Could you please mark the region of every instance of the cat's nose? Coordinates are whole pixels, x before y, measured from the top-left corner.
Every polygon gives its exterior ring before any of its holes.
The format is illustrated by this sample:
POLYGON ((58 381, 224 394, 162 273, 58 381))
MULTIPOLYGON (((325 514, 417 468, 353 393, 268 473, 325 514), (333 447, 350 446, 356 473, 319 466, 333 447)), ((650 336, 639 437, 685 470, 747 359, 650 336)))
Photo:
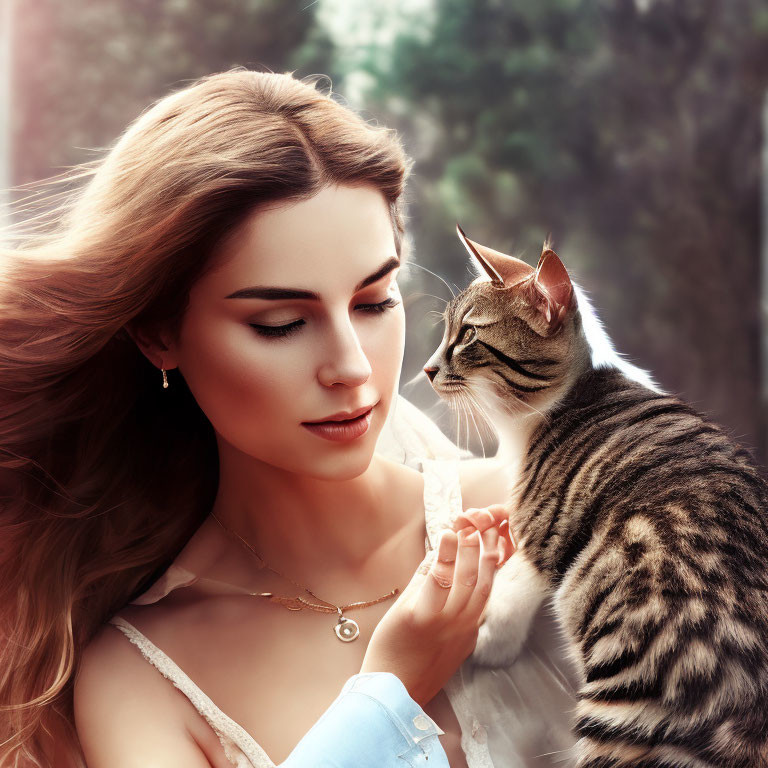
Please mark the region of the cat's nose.
POLYGON ((430 381, 433 381, 438 371, 438 367, 426 367, 422 370, 428 375, 430 381))

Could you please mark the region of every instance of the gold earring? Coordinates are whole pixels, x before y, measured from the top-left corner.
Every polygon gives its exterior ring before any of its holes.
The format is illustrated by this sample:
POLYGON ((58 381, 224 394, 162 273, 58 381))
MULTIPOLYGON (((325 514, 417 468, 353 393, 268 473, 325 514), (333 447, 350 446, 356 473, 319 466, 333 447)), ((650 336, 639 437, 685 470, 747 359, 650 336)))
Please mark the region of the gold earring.
POLYGON ((163 388, 168 388, 169 384, 168 383, 167 377, 165 369, 161 368, 163 380, 163 388))

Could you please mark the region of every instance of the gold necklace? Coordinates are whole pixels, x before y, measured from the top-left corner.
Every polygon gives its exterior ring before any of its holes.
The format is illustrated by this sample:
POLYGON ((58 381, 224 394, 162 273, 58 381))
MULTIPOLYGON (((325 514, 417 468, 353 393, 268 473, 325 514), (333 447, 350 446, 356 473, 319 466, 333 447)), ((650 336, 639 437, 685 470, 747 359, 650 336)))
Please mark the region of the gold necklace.
MULTIPOLYGON (((301 610, 305 608, 321 612, 338 612, 338 621, 334 628, 336 636, 343 642, 352 642, 359 636, 359 626, 354 620, 344 616, 343 612, 350 609, 367 607, 395 597, 401 591, 396 587, 388 594, 371 601, 362 601, 342 606, 338 606, 317 596, 306 587, 298 583, 267 565, 261 555, 241 536, 223 524, 213 511, 209 512, 227 534, 234 537, 254 555, 258 558, 262 566, 299 587, 327 605, 314 604, 298 596, 293 598, 274 595, 273 593, 251 593, 252 595, 264 597, 285 607, 289 610, 301 610)), ((428 540, 425 535, 425 549, 428 549, 428 540)))

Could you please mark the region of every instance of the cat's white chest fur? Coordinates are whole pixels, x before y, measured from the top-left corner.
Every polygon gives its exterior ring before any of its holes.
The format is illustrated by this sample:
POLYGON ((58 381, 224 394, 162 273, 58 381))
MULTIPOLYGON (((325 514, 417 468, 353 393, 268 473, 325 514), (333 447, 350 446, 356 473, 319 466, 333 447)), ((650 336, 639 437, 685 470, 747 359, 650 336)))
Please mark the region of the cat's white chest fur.
MULTIPOLYGON (((546 578, 534 568, 527 558, 524 541, 517 541, 518 549, 495 574, 492 588, 485 610, 485 620, 479 631, 476 646, 471 657, 474 663, 488 667, 510 666, 519 655, 528 636, 534 619, 547 595, 548 590, 546 578)), ((502 462, 507 481, 508 498, 513 519, 519 490, 519 481, 526 456, 530 437, 540 422, 541 415, 533 414, 529 417, 511 418, 500 416, 494 423, 499 439, 498 457, 502 462)))
MULTIPOLYGON (((487 605, 485 621, 479 631, 477 644, 471 658, 475 663, 485 666, 506 666, 512 663, 520 653, 539 609, 552 610, 547 579, 528 561, 524 539, 517 541, 518 548, 511 558, 497 571, 487 605)), ((536 412, 508 412, 484 382, 475 382, 473 390, 491 420, 499 441, 497 457, 501 460, 507 477, 508 501, 512 523, 518 504, 518 497, 522 489, 521 476, 526 460, 531 437, 548 412, 567 391, 567 385, 552 395, 550 402, 539 403, 536 412)), ((585 337, 589 348, 592 368, 615 367, 628 377, 659 393, 661 389, 649 374, 623 359, 613 346, 584 291, 573 283, 585 337)), ((489 279, 481 274, 475 282, 489 279)))

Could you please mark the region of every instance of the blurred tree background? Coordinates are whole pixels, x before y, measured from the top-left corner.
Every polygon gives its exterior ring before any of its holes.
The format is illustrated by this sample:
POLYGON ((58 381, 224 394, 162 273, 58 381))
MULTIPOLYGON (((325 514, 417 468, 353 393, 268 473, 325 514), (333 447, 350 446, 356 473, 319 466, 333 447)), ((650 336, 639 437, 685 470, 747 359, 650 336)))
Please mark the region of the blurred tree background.
MULTIPOLYGON (((455 440, 458 426, 422 376, 412 383, 443 334, 432 312, 472 278, 453 226, 458 220, 471 238, 534 263, 547 233, 574 277, 590 295, 617 348, 661 383, 725 426, 766 464, 768 424, 761 383, 761 118, 768 82, 768 4, 759 0, 308 0, 15 0, 12 111, 13 183, 17 185, 52 175, 67 165, 95 158, 149 103, 201 75, 235 66, 329 75, 336 93, 370 120, 397 128, 416 163, 408 194, 409 227, 419 268, 407 270, 409 336, 401 391, 439 420, 455 440)), ((493 453, 494 447, 470 434, 472 450, 493 453)))

